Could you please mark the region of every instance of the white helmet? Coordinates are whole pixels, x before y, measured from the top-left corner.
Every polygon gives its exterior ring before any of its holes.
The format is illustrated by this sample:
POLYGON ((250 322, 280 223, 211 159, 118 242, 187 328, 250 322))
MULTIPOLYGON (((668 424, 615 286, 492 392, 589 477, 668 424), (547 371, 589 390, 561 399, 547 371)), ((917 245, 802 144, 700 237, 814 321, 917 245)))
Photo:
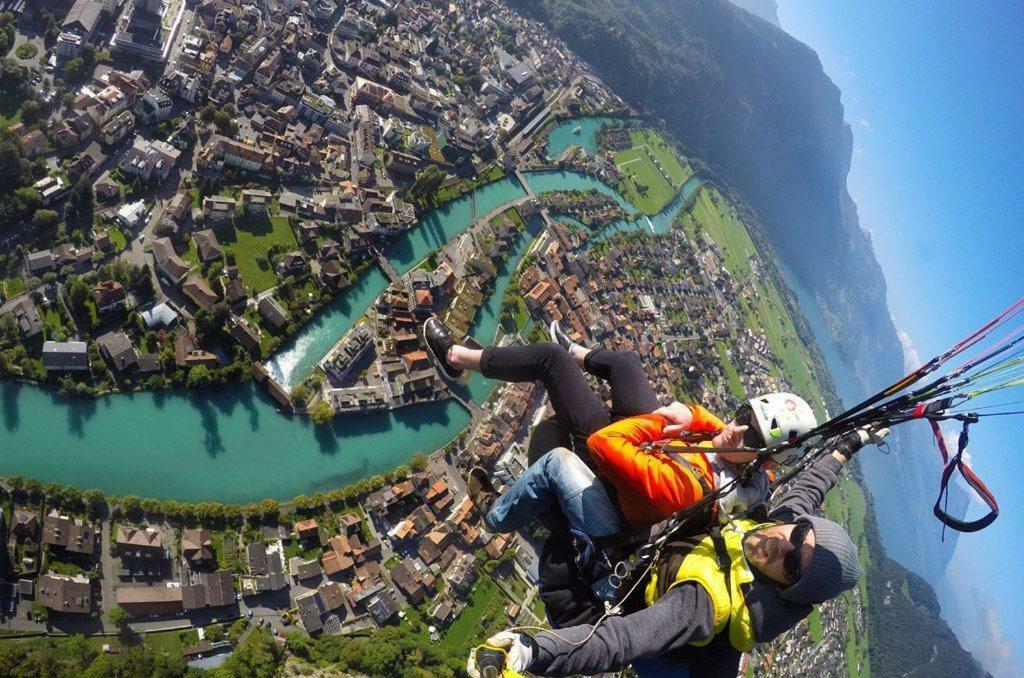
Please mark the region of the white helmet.
MULTIPOLYGON (((808 432, 817 426, 815 414, 809 404, 803 398, 791 393, 781 392, 761 395, 748 401, 751 411, 751 422, 764 439, 764 448, 771 448, 780 445, 808 432)), ((800 448, 792 448, 772 457, 777 463, 786 463, 802 456, 800 448)))

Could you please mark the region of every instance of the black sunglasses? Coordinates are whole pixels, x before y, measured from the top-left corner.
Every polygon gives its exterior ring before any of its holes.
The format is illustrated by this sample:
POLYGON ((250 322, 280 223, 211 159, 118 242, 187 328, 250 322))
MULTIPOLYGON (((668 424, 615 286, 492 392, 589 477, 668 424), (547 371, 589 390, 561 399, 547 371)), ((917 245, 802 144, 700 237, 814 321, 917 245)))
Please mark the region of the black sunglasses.
POLYGON ((759 449, 765 447, 765 441, 758 429, 754 419, 752 409, 749 404, 744 404, 738 408, 734 418, 737 424, 743 426, 749 426, 743 437, 743 445, 748 448, 759 449))
POLYGON ((785 554, 783 561, 783 568, 785 575, 790 583, 795 583, 800 577, 802 573, 802 566, 801 549, 808 533, 811 529, 810 523, 806 522, 800 522, 792 531, 789 540, 794 549, 785 554))

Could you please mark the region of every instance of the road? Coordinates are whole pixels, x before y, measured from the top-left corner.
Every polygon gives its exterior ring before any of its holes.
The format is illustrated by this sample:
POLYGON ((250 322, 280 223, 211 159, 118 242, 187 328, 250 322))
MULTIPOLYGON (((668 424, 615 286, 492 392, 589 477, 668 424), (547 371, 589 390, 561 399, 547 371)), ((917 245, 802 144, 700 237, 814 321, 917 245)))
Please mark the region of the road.
POLYGON ((106 613, 116 605, 114 585, 118 569, 117 562, 111 551, 111 522, 105 518, 101 523, 100 541, 101 545, 101 597, 99 608, 104 630, 110 632, 118 630, 109 620, 106 613))

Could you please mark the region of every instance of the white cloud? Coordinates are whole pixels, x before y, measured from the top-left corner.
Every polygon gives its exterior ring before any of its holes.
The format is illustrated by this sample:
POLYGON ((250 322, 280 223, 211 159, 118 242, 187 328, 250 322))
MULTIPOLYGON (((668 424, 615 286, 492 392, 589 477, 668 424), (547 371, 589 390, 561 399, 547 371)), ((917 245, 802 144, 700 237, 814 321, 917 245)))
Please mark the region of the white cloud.
POLYGON ((875 128, 862 116, 858 120, 859 125, 865 129, 870 132, 874 132, 875 128))
POLYGON ((993 602, 989 600, 984 603, 980 611, 981 621, 981 632, 980 645, 974 653, 977 659, 998 678, 1014 678, 1024 675, 1024 668, 1014 655, 1015 641, 1007 635, 999 619, 997 611, 993 602))
POLYGON ((908 373, 916 369, 923 364, 913 342, 907 333, 903 330, 897 330, 897 335, 903 351, 904 361, 904 368, 908 373))

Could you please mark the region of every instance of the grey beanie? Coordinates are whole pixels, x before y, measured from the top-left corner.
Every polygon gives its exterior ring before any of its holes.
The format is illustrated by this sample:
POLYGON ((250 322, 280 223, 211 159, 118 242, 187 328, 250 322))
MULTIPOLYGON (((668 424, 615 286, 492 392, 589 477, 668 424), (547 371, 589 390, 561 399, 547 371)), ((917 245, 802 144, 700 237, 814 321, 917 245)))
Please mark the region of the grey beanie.
POLYGON ((809 564, 796 582, 781 592, 781 597, 790 601, 803 604, 819 603, 833 598, 855 586, 862 572, 858 556, 858 549, 842 526, 830 520, 810 515, 802 515, 797 518, 797 522, 808 522, 813 530, 815 541, 815 547, 809 564))

